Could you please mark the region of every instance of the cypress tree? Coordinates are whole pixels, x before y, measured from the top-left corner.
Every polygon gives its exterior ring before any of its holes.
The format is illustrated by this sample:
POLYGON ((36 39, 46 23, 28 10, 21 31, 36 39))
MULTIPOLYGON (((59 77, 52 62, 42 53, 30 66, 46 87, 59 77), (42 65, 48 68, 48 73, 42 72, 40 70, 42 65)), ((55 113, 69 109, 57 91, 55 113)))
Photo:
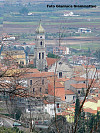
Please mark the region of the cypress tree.
POLYGON ((76 123, 77 118, 79 111, 80 106, 80 102, 77 94, 75 107, 75 112, 74 123, 76 123))

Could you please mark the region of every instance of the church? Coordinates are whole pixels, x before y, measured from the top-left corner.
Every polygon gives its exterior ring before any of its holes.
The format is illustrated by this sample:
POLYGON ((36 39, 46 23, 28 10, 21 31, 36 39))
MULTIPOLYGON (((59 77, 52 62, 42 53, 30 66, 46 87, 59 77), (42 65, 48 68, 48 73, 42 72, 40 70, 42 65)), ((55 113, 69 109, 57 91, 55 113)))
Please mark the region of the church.
POLYGON ((43 71, 54 72, 55 70, 56 63, 57 61, 57 66, 56 70, 58 77, 58 78, 71 77, 72 73, 72 68, 70 68, 70 66, 66 63, 68 62, 62 61, 62 57, 61 59, 50 58, 46 57, 46 53, 45 38, 45 31, 40 22, 39 25, 36 29, 35 32, 36 35, 35 40, 34 56, 34 67, 41 71, 43 71))

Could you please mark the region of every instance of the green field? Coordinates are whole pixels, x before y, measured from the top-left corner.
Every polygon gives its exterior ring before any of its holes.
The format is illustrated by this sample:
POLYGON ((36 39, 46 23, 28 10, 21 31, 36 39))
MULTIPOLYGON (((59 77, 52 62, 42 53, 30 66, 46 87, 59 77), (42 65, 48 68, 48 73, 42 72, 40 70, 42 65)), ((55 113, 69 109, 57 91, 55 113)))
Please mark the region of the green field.
POLYGON ((94 42, 92 43, 85 43, 83 44, 79 43, 81 44, 70 45, 70 48, 81 49, 79 48, 86 50, 88 50, 89 47, 91 50, 98 50, 96 49, 100 48, 100 43, 96 43, 94 42))

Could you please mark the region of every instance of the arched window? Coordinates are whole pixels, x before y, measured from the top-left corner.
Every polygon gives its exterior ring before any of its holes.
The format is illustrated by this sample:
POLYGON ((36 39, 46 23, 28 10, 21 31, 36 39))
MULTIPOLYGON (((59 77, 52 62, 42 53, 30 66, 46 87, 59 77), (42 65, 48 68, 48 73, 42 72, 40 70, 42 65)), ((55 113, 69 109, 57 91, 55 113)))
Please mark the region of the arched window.
POLYGON ((42 45, 42 40, 40 43, 41 47, 42 45))
POLYGON ((39 59, 41 59, 41 53, 39 53, 39 59))
POLYGON ((42 53, 42 59, 44 59, 44 53, 42 53))

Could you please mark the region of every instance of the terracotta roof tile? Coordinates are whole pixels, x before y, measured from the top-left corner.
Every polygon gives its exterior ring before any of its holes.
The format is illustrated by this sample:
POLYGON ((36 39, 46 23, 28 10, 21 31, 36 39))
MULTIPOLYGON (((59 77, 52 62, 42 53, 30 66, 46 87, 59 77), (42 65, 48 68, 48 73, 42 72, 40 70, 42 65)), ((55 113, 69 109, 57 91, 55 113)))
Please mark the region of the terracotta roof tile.
POLYGON ((33 68, 35 69, 31 68, 21 68, 21 70, 26 72, 27 73, 41 73, 37 70, 39 69, 33 68))
POLYGON ((92 102, 97 103, 97 101, 93 99, 88 99, 86 100, 92 102))
POLYGON ((70 78, 57 78, 57 81, 60 82, 64 82, 68 80, 70 80, 70 78))
POLYGON ((83 81, 87 80, 83 77, 76 77, 71 79, 74 79, 72 80, 79 81, 83 81))
POLYGON ((40 73, 36 72, 38 73, 30 73, 26 74, 23 76, 21 77, 24 78, 34 78, 43 77, 47 77, 54 76, 54 72, 38 72, 40 73))
POLYGON ((58 115, 60 115, 65 116, 71 114, 68 112, 62 112, 57 114, 58 115))
POLYGON ((74 95, 75 93, 71 90, 65 90, 65 94, 68 95, 74 95))
POLYGON ((90 108, 84 108, 84 110, 83 108, 84 112, 88 112, 94 114, 98 113, 97 112, 97 110, 93 110, 90 108))
POLYGON ((90 68, 95 68, 95 66, 93 65, 88 65, 88 66, 84 64, 81 65, 86 69, 87 68, 92 69, 90 68))
POLYGON ((100 107, 97 107, 97 110, 100 111, 100 107))
POLYGON ((77 89, 86 88, 86 84, 82 83, 78 83, 76 84, 71 84, 71 86, 77 89))
MULTIPOLYGON (((64 87, 63 88, 61 84, 59 84, 56 82, 56 85, 55 85, 56 87, 55 87, 55 96, 60 97, 62 101, 63 100, 64 101, 65 100, 65 90, 64 90, 64 87), (62 88, 61 87, 62 87, 62 88)), ((54 84, 53 83, 48 83, 48 93, 49 95, 54 95, 54 84)))
POLYGON ((48 67, 53 65, 58 59, 52 58, 46 58, 48 67))
POLYGON ((92 99, 96 100, 96 101, 100 100, 100 98, 98 97, 93 97, 92 99))

